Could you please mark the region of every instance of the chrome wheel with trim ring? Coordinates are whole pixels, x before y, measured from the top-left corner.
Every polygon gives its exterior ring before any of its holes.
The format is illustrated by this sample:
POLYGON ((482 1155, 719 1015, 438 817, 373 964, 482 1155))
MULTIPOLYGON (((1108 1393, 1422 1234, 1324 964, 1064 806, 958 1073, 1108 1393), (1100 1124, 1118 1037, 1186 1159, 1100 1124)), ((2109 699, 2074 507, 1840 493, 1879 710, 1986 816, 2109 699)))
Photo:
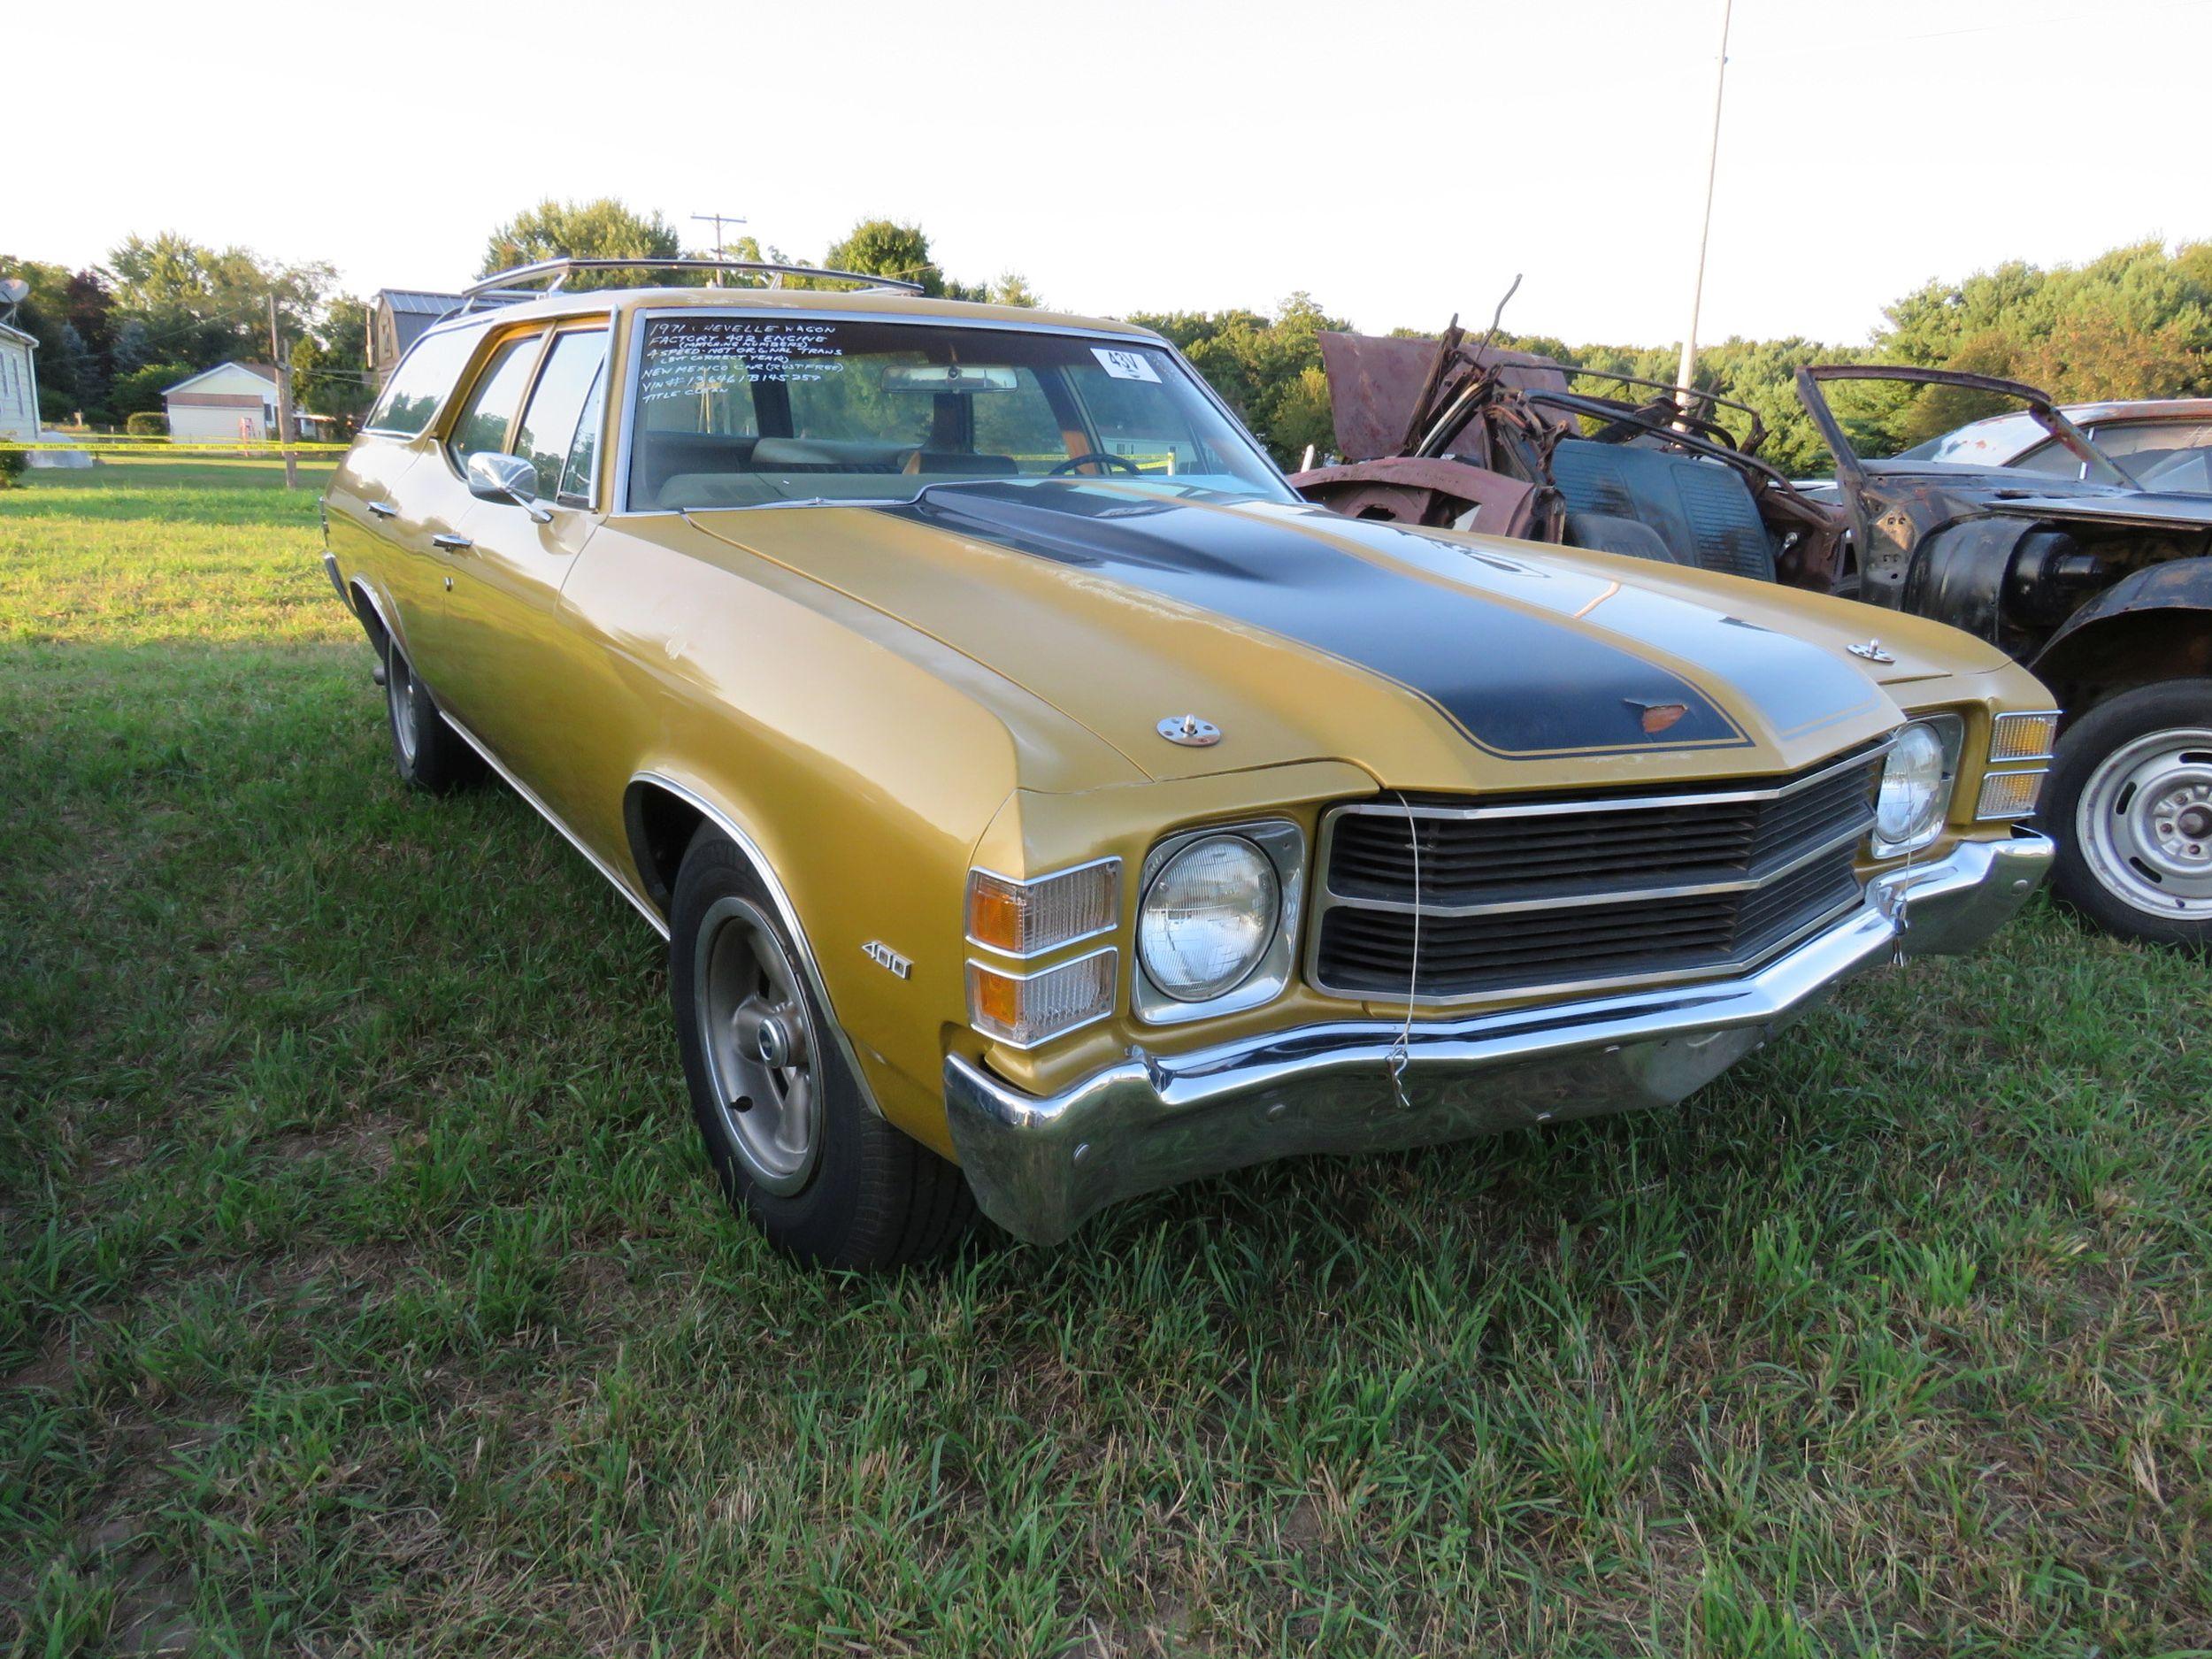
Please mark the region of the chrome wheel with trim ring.
POLYGON ((419 722, 422 712, 418 704, 418 683, 404 655, 396 649, 388 650, 385 676, 388 709, 402 768, 411 770, 416 763, 419 746, 419 722))
POLYGON ((820 1091, 816 1074, 817 1037, 795 967, 766 916, 749 898, 726 894, 710 906, 695 935, 693 984, 699 1044, 727 1141, 752 1179, 765 1192, 786 1196, 804 1187, 819 1154, 820 1091))
POLYGON ((2123 900, 2156 916, 2191 919, 2212 919, 2212 728, 2187 728, 2151 733, 2114 749, 2092 771, 2076 807, 2073 827, 2084 858, 2102 886, 2123 900))
POLYGON ((2056 896, 2111 933, 2142 941, 2212 952, 2212 678, 2162 680, 2115 693, 2062 725, 2041 802, 2041 825, 2059 843, 2052 885, 2056 896))

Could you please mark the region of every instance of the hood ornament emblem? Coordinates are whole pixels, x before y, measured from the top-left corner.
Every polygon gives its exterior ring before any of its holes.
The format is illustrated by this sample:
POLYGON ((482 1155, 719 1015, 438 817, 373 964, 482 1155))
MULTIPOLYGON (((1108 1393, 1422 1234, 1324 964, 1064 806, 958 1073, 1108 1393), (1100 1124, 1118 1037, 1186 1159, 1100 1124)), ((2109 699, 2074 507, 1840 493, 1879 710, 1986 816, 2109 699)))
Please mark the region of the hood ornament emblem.
POLYGON ((1158 722, 1156 728, 1162 738, 1181 746, 1200 748, 1215 746, 1222 740, 1222 731, 1217 726, 1191 712, 1181 715, 1166 717, 1158 722))
POLYGON ((1646 703, 1634 699, 1623 699, 1628 707, 1639 712, 1642 732, 1647 735, 1655 735, 1664 733, 1680 721, 1689 712, 1687 704, 1678 703, 1646 703))
POLYGON ((1893 664, 1896 660, 1893 655, 1881 645, 1878 637, 1861 643, 1854 643, 1846 647, 1849 653, 1868 661, 1883 664, 1893 664))

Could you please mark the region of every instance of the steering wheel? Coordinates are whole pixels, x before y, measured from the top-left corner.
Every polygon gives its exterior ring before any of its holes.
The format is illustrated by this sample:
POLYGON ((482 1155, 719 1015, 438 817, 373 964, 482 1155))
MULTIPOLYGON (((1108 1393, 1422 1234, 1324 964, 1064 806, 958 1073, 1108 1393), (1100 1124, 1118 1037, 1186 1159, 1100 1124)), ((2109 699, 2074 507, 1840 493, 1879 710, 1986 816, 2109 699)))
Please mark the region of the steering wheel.
POLYGON ((1133 476, 1141 476, 1141 469, 1126 457, 1096 452, 1087 452, 1071 457, 1049 468, 1043 476, 1049 478, 1062 476, 1082 465, 1096 463, 1119 467, 1133 476))

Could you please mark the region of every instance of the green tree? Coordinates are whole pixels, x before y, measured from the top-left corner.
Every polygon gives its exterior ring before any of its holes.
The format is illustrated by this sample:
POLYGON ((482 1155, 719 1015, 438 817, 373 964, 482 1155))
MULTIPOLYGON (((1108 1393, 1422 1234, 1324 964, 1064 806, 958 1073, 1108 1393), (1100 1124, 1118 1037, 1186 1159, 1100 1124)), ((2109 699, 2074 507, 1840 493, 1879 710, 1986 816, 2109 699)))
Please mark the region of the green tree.
MULTIPOLYGON (((203 368, 227 360, 265 360, 268 355, 268 300, 275 296, 282 334, 293 339, 308 330, 335 274, 327 263, 287 265, 265 261, 239 247, 217 250, 169 232, 151 238, 131 236, 111 253, 104 269, 116 326, 137 324, 128 352, 139 365, 154 358, 203 368)), ((124 368, 124 341, 119 331, 113 366, 124 368)))
POLYGON ((1136 314, 1128 319, 1159 333, 1175 344, 1264 442, 1279 464, 1294 465, 1309 442, 1325 452, 1334 445, 1333 426, 1328 412, 1325 377, 1321 368, 1318 337, 1323 330, 1346 331, 1349 323, 1329 316, 1307 293, 1298 292, 1283 302, 1272 317, 1240 309, 1215 313, 1136 314))
POLYGON ((350 426, 357 426, 374 397, 374 389, 365 370, 369 313, 366 303, 352 296, 340 296, 330 302, 313 332, 303 335, 290 349, 295 406, 311 412, 333 417, 350 426))
MULTIPOLYGON (((583 201, 561 201, 548 197, 496 227, 489 235, 479 276, 488 276, 503 270, 558 257, 668 258, 681 257, 678 231, 656 211, 640 215, 613 196, 583 201)), ((580 273, 567 286, 576 288, 618 286, 638 281, 638 273, 614 270, 580 273)), ((672 280, 664 273, 655 281, 672 280)))
POLYGON ((117 420, 127 420, 131 414, 164 411, 163 392, 196 372, 195 365, 173 361, 149 365, 116 376, 111 385, 111 403, 117 420))
POLYGON ((825 254, 823 263, 827 268, 918 282, 926 294, 935 296, 979 301, 987 297, 987 289, 979 285, 965 285, 949 280, 933 257, 928 237, 919 226, 879 219, 862 220, 825 254))

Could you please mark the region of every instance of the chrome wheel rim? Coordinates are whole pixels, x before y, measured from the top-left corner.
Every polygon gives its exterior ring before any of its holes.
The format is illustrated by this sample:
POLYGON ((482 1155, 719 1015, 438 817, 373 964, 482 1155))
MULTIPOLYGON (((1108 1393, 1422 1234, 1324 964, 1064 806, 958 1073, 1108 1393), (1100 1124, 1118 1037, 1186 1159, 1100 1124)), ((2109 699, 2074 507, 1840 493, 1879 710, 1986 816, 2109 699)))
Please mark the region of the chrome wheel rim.
POLYGON ((695 1018, 716 1111, 729 1143, 757 1185, 774 1194, 799 1191, 811 1173, 818 1151, 819 1094, 814 1029, 794 965, 766 916, 747 899, 727 895, 710 905, 696 936, 694 967, 695 1018))
POLYGON ((2114 750, 2097 765, 2083 791, 2075 815, 2078 846, 2101 886, 2131 905, 2155 916, 2192 919, 2212 918, 2212 728, 2177 728, 2147 734, 2114 750))
POLYGON ((418 687, 405 657, 396 647, 388 652, 386 683, 388 710, 396 741, 403 762, 411 768, 415 761, 417 746, 415 713, 418 687))

